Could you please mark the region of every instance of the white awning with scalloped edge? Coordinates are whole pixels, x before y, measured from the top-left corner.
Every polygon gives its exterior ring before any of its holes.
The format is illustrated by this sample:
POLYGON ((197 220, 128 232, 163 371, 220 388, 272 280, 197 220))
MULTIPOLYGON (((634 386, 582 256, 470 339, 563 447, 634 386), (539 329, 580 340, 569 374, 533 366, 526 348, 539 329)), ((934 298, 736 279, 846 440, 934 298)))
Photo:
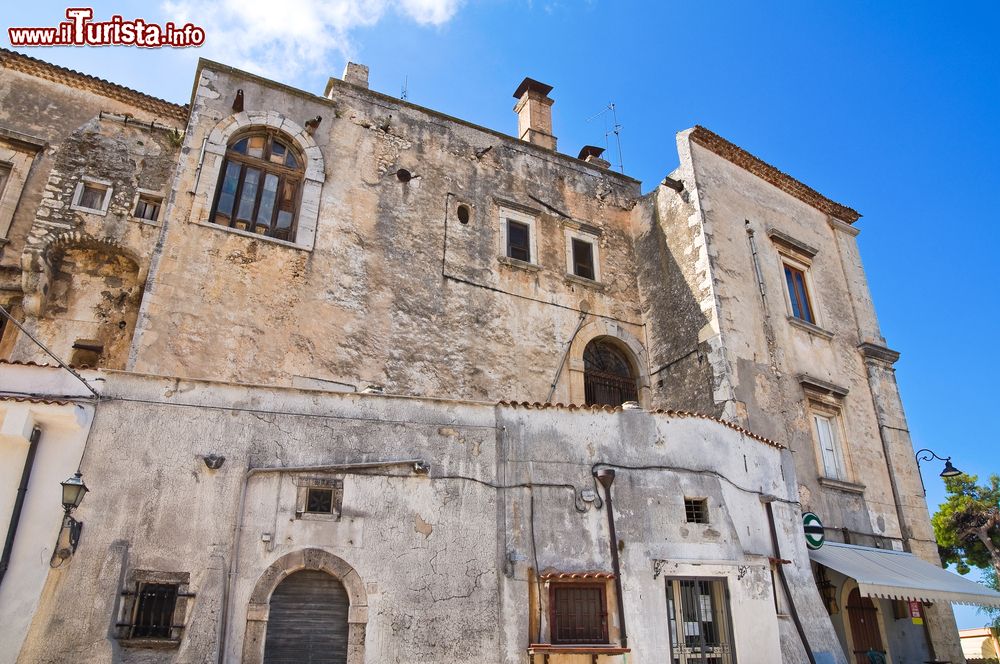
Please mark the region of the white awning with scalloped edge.
POLYGON ((863 596, 931 602, 945 601, 953 603, 1000 607, 1000 593, 982 585, 929 563, 909 553, 844 544, 827 542, 822 548, 808 552, 812 560, 837 571, 856 580, 863 596))

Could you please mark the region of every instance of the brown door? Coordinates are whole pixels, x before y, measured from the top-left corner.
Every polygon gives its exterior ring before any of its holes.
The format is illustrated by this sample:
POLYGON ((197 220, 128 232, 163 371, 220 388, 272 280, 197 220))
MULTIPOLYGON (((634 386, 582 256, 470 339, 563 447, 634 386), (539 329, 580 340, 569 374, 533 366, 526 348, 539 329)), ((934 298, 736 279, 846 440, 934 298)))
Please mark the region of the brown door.
POLYGON ((847 609, 853 645, 854 664, 872 664, 867 654, 871 649, 886 656, 879 627, 876 608, 870 598, 861 596, 858 589, 854 589, 849 595, 847 609))

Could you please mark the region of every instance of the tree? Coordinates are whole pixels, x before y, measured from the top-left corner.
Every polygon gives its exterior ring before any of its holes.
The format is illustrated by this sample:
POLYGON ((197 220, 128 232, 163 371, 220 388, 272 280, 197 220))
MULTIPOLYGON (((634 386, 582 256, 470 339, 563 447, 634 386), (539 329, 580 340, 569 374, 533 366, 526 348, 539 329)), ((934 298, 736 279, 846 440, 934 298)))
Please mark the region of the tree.
MULTIPOLYGON (((942 560, 946 564, 954 564, 960 573, 967 574, 973 566, 984 570, 984 582, 992 588, 1000 590, 1000 476, 992 475, 988 484, 979 486, 977 476, 963 475, 945 479, 948 496, 932 519, 935 534, 942 560)), ((1000 629, 1000 609, 982 609, 992 618, 994 629, 1000 629)))

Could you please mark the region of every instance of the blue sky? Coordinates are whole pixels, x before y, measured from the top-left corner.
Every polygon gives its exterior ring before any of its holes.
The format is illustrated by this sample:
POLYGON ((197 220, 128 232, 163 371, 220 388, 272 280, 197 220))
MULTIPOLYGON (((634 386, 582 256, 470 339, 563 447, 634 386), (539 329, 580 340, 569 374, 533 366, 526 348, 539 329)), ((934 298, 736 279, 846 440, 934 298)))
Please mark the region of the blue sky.
MULTIPOLYGON (((882 328, 889 345, 903 353, 896 369, 915 445, 952 457, 959 469, 982 476, 999 471, 996 436, 988 426, 1000 362, 987 343, 1000 323, 994 289, 1000 278, 995 252, 1000 235, 1000 2, 963 2, 945 7, 939 2, 672 2, 500 0, 336 0, 175 0, 171 2, 96 2, 96 18, 116 13, 161 22, 186 18, 206 28, 208 41, 202 49, 143 51, 123 48, 29 49, 30 54, 179 102, 188 101, 196 58, 205 55, 320 94, 329 75, 340 76, 347 58, 370 65, 372 88, 397 96, 407 80, 409 100, 504 132, 515 132, 512 92, 524 75, 555 85, 554 127, 562 151, 575 154, 582 145, 605 143, 605 116, 587 121, 613 101, 619 115, 625 171, 650 187, 677 165, 674 133, 698 123, 706 126, 829 196, 862 212, 859 242, 882 328)), ((55 25, 67 5, 42 1, 6 5, 4 25, 55 25)), ((923 465, 931 510, 944 498, 939 463, 923 465)), ((973 609, 958 607, 959 627, 979 626, 986 620, 973 609)))

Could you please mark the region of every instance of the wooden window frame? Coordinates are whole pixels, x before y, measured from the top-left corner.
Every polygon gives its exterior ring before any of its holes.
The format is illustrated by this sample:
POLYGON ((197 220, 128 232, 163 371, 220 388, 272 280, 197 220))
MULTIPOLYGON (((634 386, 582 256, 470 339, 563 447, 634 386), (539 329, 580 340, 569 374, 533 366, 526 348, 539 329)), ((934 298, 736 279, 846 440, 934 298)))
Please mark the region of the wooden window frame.
POLYGON ((610 644, 609 636, 608 599, 608 586, 605 582, 557 581, 550 581, 548 591, 549 635, 551 645, 605 645, 610 644), (557 594, 562 590, 592 590, 596 591, 601 603, 600 613, 601 627, 601 635, 596 639, 592 640, 570 639, 558 639, 559 615, 557 609, 557 594))
POLYGON ((827 402, 810 398, 808 404, 809 423, 817 453, 817 465, 822 477, 843 482, 851 482, 852 473, 847 457, 846 436, 842 408, 827 402), (823 452, 823 444, 815 417, 822 417, 830 422, 830 429, 835 439, 833 449, 838 474, 830 474, 823 452))
POLYGON ((123 599, 119 614, 120 618, 115 624, 118 638, 122 645, 132 647, 165 648, 175 648, 179 646, 186 628, 186 619, 189 613, 189 604, 197 595, 189 590, 190 573, 163 572, 147 570, 133 570, 125 589, 120 593, 123 599), (153 586, 172 587, 174 591, 172 608, 170 612, 166 635, 150 635, 141 633, 139 621, 143 603, 143 590, 153 586))
POLYGON ((786 294, 791 316, 812 325, 818 325, 817 321, 813 298, 811 294, 811 285, 808 275, 809 267, 784 260, 782 264, 782 273, 785 285, 786 294), (801 278, 796 283, 796 276, 801 278), (801 292, 797 286, 801 285, 801 292))
POLYGON ((102 215, 106 215, 108 210, 113 193, 113 182, 85 176, 76 184, 70 208, 74 210, 91 214, 102 215), (85 189, 88 187, 95 189, 102 190, 104 193, 101 203, 101 207, 97 208, 82 205, 81 203, 85 189))
POLYGON ((500 251, 501 261, 505 261, 515 265, 524 266, 538 266, 537 227, 537 217, 529 213, 507 207, 501 206, 499 210, 500 228, 500 251), (512 222, 527 227, 528 255, 528 260, 511 256, 511 241, 509 229, 512 222))
POLYGON ((299 214, 305 177, 305 158, 292 139, 274 128, 240 133, 230 139, 220 169, 209 221, 234 230, 291 243, 295 243, 298 230, 299 214), (247 168, 254 168, 260 171, 261 175, 255 195, 248 228, 242 230, 236 226, 247 168), (278 179, 275 203, 271 213, 268 232, 257 233, 257 215, 264 190, 264 182, 268 174, 276 175, 278 179), (281 208, 278 202, 285 182, 292 182, 296 188, 292 207, 292 221, 287 231, 287 237, 275 236, 277 218, 281 208), (219 218, 218 207, 230 162, 239 164, 240 168, 236 188, 233 194, 233 208, 225 223, 219 218), (231 148, 238 143, 255 136, 265 136, 264 152, 260 158, 238 153, 231 148), (299 165, 296 169, 270 161, 271 143, 276 140, 284 145, 287 150, 293 153, 299 165))
POLYGON ((132 218, 147 223, 158 223, 163 209, 163 197, 158 194, 140 190, 136 197, 133 207, 132 218), (152 205, 156 205, 156 212, 152 218, 143 217, 138 214, 140 204, 152 205))

